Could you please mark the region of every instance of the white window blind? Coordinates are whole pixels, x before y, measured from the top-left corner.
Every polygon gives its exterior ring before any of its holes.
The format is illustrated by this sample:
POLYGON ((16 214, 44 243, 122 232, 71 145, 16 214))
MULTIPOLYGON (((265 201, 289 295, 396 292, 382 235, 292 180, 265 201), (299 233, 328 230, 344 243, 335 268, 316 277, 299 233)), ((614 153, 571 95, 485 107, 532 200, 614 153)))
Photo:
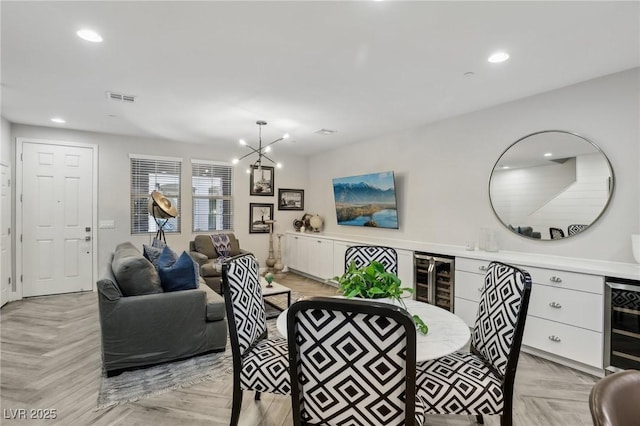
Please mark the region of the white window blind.
POLYGON ((233 230, 233 199, 232 194, 233 168, 231 164, 201 160, 192 160, 193 219, 193 231, 198 232, 220 230, 233 230))
MULTIPOLYGON (((181 200, 180 192, 181 170, 181 159, 154 157, 142 157, 131 156, 131 234, 148 233, 153 233, 157 231, 158 227, 153 217, 148 212, 148 202, 152 191, 156 190, 161 192, 165 197, 169 198, 178 210, 178 217, 169 219, 163 228, 166 233, 180 233, 180 222, 181 200)), ((165 219, 159 219, 161 225, 165 219)))

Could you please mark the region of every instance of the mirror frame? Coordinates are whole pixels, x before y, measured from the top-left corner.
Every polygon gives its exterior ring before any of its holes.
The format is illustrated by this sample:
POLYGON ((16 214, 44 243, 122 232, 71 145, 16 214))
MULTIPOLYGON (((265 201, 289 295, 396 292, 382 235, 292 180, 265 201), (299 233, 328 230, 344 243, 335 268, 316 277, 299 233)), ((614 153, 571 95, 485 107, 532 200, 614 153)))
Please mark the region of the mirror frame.
POLYGON ((595 143, 589 139, 577 133, 564 130, 544 130, 528 134, 518 139, 507 147, 500 155, 494 164, 489 177, 488 186, 488 195, 491 208, 495 216, 505 229, 514 234, 529 240, 548 242, 546 241, 561 241, 575 236, 588 229, 600 219, 609 206, 614 196, 615 184, 615 179, 614 170, 610 161, 602 149, 595 143), (607 201, 600 212, 597 217, 592 220, 590 224, 582 230, 572 235, 568 235, 559 239, 539 239, 515 232, 502 220, 496 211, 491 198, 491 180, 498 164, 504 155, 513 147, 520 142, 530 137, 545 133, 562 133, 574 136, 580 138, 594 147, 598 153, 600 153, 606 162, 610 172, 609 195, 607 201))

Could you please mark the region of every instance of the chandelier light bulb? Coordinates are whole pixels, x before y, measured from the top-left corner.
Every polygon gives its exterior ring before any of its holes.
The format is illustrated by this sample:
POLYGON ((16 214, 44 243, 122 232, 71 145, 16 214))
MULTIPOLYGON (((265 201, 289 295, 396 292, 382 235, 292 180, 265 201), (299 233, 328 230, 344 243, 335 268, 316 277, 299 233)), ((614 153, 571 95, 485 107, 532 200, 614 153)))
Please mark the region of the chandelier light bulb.
POLYGON ((288 139, 290 137, 289 133, 285 133, 282 137, 282 139, 288 139))
POLYGON ((279 163, 279 161, 276 165, 277 168, 280 169, 282 168, 282 163, 279 163))
POLYGON ((240 145, 245 146, 247 145, 247 143, 244 139, 240 139, 239 142, 240 145))
POLYGON ((271 148, 272 147, 268 146, 263 150, 267 153, 271 152, 271 148))
POLYGON ((251 172, 251 171, 248 167, 246 170, 247 175, 248 174, 252 173, 251 172))
POLYGON ((237 158, 233 158, 232 160, 232 164, 237 164, 239 163, 239 159, 237 158))

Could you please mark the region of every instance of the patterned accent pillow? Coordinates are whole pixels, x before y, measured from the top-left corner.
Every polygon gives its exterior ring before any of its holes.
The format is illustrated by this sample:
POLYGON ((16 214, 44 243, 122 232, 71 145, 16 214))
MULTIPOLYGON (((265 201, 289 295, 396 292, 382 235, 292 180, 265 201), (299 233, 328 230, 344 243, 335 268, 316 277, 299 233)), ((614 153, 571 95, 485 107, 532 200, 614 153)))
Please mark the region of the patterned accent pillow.
POLYGON ((158 272, 160 277, 163 290, 167 292, 186 290, 198 288, 198 277, 194 268, 194 263, 190 256, 184 251, 177 260, 176 260, 169 266, 159 264, 158 272))
POLYGON ((219 257, 225 258, 230 256, 231 251, 231 247, 230 240, 227 234, 222 233, 220 234, 212 234, 211 239, 215 249, 219 257))

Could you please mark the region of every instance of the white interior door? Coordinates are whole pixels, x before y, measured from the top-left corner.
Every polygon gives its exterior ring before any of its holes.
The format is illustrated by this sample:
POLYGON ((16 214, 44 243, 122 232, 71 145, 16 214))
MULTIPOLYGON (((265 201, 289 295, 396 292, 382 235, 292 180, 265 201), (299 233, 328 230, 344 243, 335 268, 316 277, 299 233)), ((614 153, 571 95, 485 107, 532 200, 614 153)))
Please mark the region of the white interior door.
POLYGON ((93 207, 93 148, 35 143, 28 142, 23 144, 22 191, 22 253, 23 297, 66 293, 92 289, 93 281, 92 227, 93 207))
POLYGON ((0 269, 0 307, 11 300, 12 283, 11 280, 11 223, 11 197, 10 180, 11 172, 9 166, 2 164, 0 167, 1 182, 0 201, 1 205, 0 218, 0 260, 1 264, 0 269))

